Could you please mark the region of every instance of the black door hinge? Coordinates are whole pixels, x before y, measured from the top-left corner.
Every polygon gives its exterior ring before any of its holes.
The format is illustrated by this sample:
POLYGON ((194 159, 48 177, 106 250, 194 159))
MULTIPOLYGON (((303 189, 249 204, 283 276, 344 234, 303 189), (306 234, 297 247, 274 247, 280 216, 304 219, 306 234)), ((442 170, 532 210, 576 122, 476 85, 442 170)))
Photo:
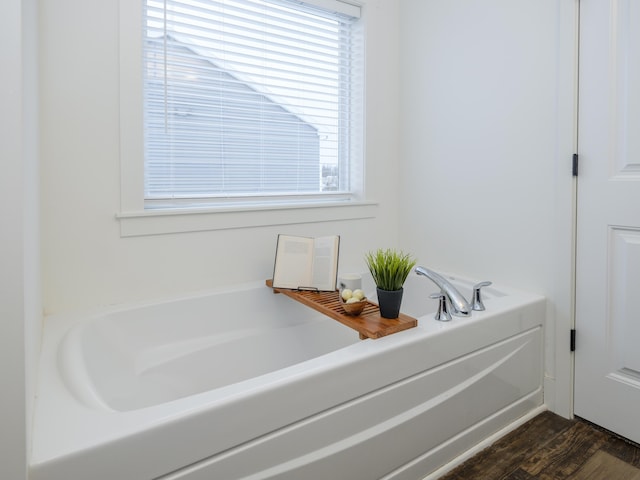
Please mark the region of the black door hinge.
POLYGON ((574 177, 578 176, 578 160, 579 158, 577 153, 574 153, 572 159, 572 174, 574 177))
POLYGON ((575 351, 576 347, 576 330, 574 329, 573 328, 570 332, 570 351, 573 352, 575 351))

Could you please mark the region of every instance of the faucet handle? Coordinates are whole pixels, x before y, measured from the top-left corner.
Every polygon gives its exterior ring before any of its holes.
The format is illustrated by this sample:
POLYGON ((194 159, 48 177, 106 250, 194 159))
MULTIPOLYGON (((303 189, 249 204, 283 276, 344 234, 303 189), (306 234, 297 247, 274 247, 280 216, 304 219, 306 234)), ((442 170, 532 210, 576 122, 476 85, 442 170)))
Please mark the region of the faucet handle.
POLYGON ((482 301, 481 296, 481 288, 484 287, 489 286, 493 283, 490 281, 484 281, 474 285, 471 304, 472 304, 472 310, 479 311, 484 311, 485 307, 482 301))
POLYGON ((452 318, 448 308, 447 299, 447 295, 441 291, 442 292, 430 294, 430 298, 439 299, 439 306, 434 318, 439 321, 450 321, 452 318))

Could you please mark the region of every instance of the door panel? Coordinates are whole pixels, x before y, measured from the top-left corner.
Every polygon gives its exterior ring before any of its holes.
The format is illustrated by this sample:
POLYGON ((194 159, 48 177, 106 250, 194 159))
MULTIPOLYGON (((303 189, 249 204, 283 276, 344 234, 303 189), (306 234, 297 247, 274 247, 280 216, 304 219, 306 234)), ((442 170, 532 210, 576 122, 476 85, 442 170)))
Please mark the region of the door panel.
POLYGON ((629 0, 582 0, 580 5, 579 140, 580 168, 578 183, 577 266, 576 302, 575 414, 640 443, 640 416, 636 413, 640 400, 640 2, 629 0))
POLYGON ((609 308, 607 313, 611 327, 612 349, 615 355, 613 364, 609 368, 631 376, 630 381, 640 379, 640 349, 637 342, 640 337, 640 322, 634 321, 634 314, 637 319, 638 299, 640 292, 640 268, 627 268, 640 265, 640 229, 633 229, 612 227, 610 231, 610 283, 609 308))

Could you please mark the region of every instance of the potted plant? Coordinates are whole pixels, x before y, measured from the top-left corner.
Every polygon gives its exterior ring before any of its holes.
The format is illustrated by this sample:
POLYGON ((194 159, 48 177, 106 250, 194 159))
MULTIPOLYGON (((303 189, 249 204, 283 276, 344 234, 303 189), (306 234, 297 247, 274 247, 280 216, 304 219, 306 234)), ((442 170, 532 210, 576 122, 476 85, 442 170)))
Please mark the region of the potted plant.
POLYGON ((379 249, 375 251, 369 252, 365 255, 365 260, 377 288, 378 301, 380 309, 380 315, 384 318, 397 318, 399 315, 402 298, 404 282, 415 265, 416 261, 412 256, 403 252, 392 249, 379 249))

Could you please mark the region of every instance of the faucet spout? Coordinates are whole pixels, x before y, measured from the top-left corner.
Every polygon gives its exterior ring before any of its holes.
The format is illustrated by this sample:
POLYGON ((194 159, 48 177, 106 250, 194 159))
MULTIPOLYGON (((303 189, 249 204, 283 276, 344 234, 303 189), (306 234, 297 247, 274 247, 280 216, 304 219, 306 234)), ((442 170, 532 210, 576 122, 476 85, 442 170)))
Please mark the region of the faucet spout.
POLYGON ((446 279, 434 271, 421 266, 415 267, 415 272, 428 278, 434 282, 446 295, 450 302, 452 307, 452 313, 453 315, 465 317, 471 315, 471 308, 469 304, 462 294, 446 279))

